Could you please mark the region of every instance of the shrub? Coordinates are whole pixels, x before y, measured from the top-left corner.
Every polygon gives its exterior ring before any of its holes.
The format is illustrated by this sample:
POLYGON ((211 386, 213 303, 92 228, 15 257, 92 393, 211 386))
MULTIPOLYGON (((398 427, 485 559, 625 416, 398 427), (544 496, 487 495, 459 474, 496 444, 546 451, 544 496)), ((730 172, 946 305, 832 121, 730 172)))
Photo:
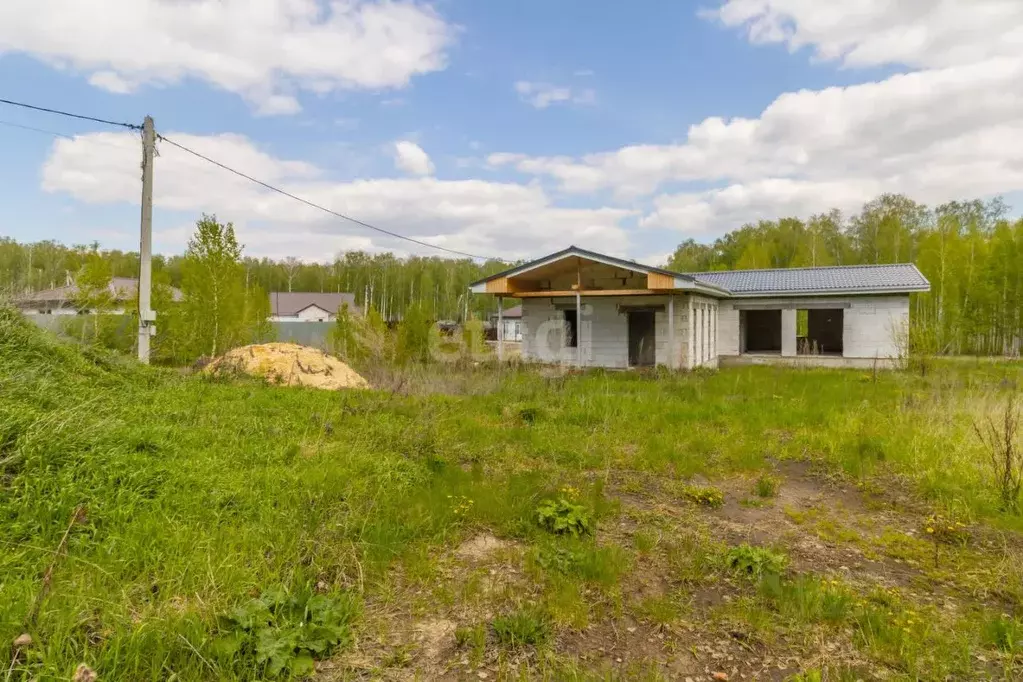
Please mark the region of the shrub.
POLYGON ((492 629, 497 640, 500 644, 512 648, 517 648, 525 646, 538 646, 547 642, 552 634, 547 616, 536 608, 526 608, 494 619, 491 624, 492 629))
POLYGON ((433 326, 424 308, 418 304, 414 304, 405 311, 405 315, 398 327, 396 351, 396 360, 400 365, 409 362, 426 363, 431 360, 431 335, 433 326))
POLYGON ((338 598, 314 594, 306 589, 293 596, 281 587, 264 591, 262 595, 238 606, 220 618, 221 633, 211 645, 218 656, 253 666, 269 677, 278 677, 285 673, 292 676, 304 676, 314 672, 314 659, 328 655, 339 646, 346 645, 351 641, 350 624, 357 612, 355 601, 346 595, 338 598))
POLYGON ((585 506, 573 503, 564 497, 560 497, 556 500, 549 499, 540 503, 536 510, 536 517, 539 525, 554 534, 570 534, 576 537, 591 533, 593 529, 593 523, 590 512, 585 506))
POLYGON ((347 303, 342 303, 337 312, 335 323, 329 334, 329 343, 332 351, 342 359, 348 362, 356 361, 362 359, 366 353, 360 337, 360 320, 356 319, 351 313, 347 303))
POLYGON ((714 487, 706 486, 687 486, 684 490, 684 496, 693 503, 710 508, 718 508, 722 506, 724 502, 724 495, 720 490, 714 487))
POLYGON ((470 360, 480 359, 486 355, 487 349, 484 326, 483 322, 479 320, 473 319, 465 322, 462 327, 462 351, 465 359, 470 360))
POLYGON ((764 548, 752 546, 744 543, 729 550, 726 555, 726 565, 732 571, 754 579, 759 579, 766 575, 780 575, 784 570, 787 563, 787 558, 784 554, 764 548))
POLYGON ((1017 406, 1017 396, 1011 393, 998 420, 988 414, 984 420, 975 420, 974 430, 978 438, 989 452, 989 460, 1003 510, 1015 513, 1020 512, 1020 494, 1023 487, 1023 444, 1019 443, 1020 411, 1017 406))

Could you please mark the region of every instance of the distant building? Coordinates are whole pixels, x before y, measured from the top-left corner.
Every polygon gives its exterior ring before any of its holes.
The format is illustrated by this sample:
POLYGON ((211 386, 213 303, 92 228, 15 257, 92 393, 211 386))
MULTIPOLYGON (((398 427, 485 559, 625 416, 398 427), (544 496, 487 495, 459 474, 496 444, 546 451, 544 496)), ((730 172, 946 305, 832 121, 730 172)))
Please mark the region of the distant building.
MULTIPOLYGON (((503 326, 503 333, 502 337, 504 341, 515 342, 522 342, 522 305, 513 307, 509 308, 503 311, 501 317, 501 322, 503 326)), ((490 318, 491 326, 495 331, 495 337, 497 339, 498 315, 494 312, 490 318)))
MULTIPOLYGON (((93 311, 81 308, 76 304, 79 294, 78 286, 72 282, 68 285, 27 294, 15 298, 14 303, 25 314, 39 314, 65 315, 88 314, 93 311)), ((132 306, 138 295, 138 280, 134 278, 113 277, 108 287, 113 299, 113 306, 104 312, 110 314, 125 314, 132 306)), ((183 298, 180 290, 171 288, 172 299, 177 302, 183 298)))
POLYGON ((342 304, 347 304, 351 314, 359 314, 353 293, 276 292, 270 293, 271 321, 276 322, 293 322, 297 321, 314 322, 323 322, 334 321, 342 304))

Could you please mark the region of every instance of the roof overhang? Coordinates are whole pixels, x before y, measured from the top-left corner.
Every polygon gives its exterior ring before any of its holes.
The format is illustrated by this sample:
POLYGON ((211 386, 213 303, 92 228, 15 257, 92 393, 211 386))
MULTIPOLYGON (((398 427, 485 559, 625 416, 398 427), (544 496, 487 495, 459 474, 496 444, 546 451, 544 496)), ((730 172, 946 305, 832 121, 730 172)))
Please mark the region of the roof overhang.
POLYGON ((472 283, 469 289, 474 293, 521 298, 559 298, 580 296, 598 296, 649 295, 677 292, 697 293, 712 297, 742 299, 771 298, 805 298, 809 297, 905 295, 930 291, 930 285, 914 265, 908 264, 916 274, 918 282, 912 280, 881 286, 864 286, 796 289, 792 288, 747 290, 729 289, 700 276, 712 273, 678 273, 590 251, 574 246, 542 258, 522 264, 472 283), (622 276, 622 283, 611 286, 585 286, 581 273, 575 278, 565 276, 574 272, 579 273, 583 262, 607 266, 617 271, 616 278, 628 271, 643 277, 622 276))
POLYGON ((561 251, 495 274, 471 284, 469 289, 474 293, 521 297, 540 296, 556 297, 581 295, 626 295, 653 294, 671 291, 691 291, 719 297, 728 295, 728 291, 715 285, 697 280, 692 276, 642 264, 590 251, 573 246, 561 251), (529 280, 529 276, 537 277, 554 270, 563 262, 570 267, 583 261, 645 276, 645 287, 626 290, 606 289, 584 290, 579 282, 570 289, 555 291, 524 286, 523 282, 529 280))
POLYGON ((298 315, 311 309, 316 309, 326 314, 331 314, 329 311, 318 305, 314 303, 311 303, 301 308, 294 313, 291 314, 298 315))
POLYGON ((732 292, 729 297, 737 299, 760 298, 792 298, 834 296, 873 296, 896 295, 907 295, 913 293, 924 293, 930 291, 930 285, 922 285, 918 287, 881 288, 869 289, 864 288, 846 289, 808 290, 795 291, 789 290, 742 292, 732 292))

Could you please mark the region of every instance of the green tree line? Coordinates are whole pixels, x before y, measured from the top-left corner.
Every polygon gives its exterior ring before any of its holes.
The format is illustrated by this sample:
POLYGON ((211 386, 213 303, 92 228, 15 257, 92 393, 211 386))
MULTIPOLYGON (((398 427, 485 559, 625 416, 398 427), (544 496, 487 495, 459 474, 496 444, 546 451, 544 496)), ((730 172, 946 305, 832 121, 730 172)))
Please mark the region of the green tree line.
MULTIPOLYGON (((466 259, 456 260, 437 257, 398 257, 391 253, 373 254, 361 251, 339 253, 332 263, 305 263, 295 258, 275 259, 240 256, 239 263, 246 287, 258 287, 265 292, 352 292, 360 308, 374 307, 385 320, 401 319, 414 303, 430 318, 459 321, 484 316, 497 308, 491 297, 468 296, 468 284, 485 276, 506 268, 508 264, 498 261, 479 263, 466 259)), ((67 246, 51 241, 22 243, 0 236, 0 290, 13 295, 62 286, 81 272, 93 254, 99 253, 107 264, 112 277, 138 277, 138 252, 98 249, 98 244, 67 246)), ((153 255, 154 279, 180 289, 187 275, 186 254, 169 256, 153 255)))
MULTIPOLYGON (((1023 328, 1023 220, 1009 220, 1003 200, 950 202, 931 209, 903 195, 885 194, 867 203, 858 213, 846 216, 835 210, 804 220, 790 217, 744 225, 707 245, 689 239, 678 245, 667 266, 686 273, 720 269, 776 268, 914 262, 931 282, 932 292, 913 296, 913 316, 917 343, 925 343, 933 353, 1018 354, 1023 328)), ((411 308, 431 319, 463 320, 486 316, 495 309, 492 297, 467 295, 468 283, 507 267, 506 263, 423 257, 400 258, 390 253, 374 254, 358 251, 341 253, 330 263, 305 263, 298 260, 244 257, 239 246, 236 271, 243 280, 242 291, 353 292, 360 308, 373 308, 384 320, 402 319, 411 308)), ((51 241, 24 244, 0 237, 0 290, 17 293, 59 286, 80 273, 95 271, 97 254, 111 276, 135 277, 138 269, 138 253, 98 249, 96 245, 65 246, 51 241)), ((189 253, 154 257, 154 280, 181 289, 189 277, 189 253)))

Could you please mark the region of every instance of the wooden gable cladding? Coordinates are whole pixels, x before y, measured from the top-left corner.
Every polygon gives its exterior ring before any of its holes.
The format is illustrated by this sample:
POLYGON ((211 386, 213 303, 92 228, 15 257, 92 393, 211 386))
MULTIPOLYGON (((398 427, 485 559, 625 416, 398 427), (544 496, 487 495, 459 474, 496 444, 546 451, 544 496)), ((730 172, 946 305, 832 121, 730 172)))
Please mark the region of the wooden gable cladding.
POLYGON ((652 272, 647 274, 647 288, 654 290, 670 290, 675 288, 675 280, 674 276, 652 272))
POLYGON ((501 277, 486 282, 486 293, 491 294, 509 294, 514 293, 514 287, 507 277, 501 277))
POLYGON ((614 291, 622 295, 638 295, 641 291, 647 294, 674 290, 676 281, 671 273, 648 272, 576 256, 567 257, 543 264, 524 272, 496 278, 486 282, 485 289, 488 294, 515 296, 522 295, 531 296, 573 294, 577 292, 587 295, 613 295, 614 291))

